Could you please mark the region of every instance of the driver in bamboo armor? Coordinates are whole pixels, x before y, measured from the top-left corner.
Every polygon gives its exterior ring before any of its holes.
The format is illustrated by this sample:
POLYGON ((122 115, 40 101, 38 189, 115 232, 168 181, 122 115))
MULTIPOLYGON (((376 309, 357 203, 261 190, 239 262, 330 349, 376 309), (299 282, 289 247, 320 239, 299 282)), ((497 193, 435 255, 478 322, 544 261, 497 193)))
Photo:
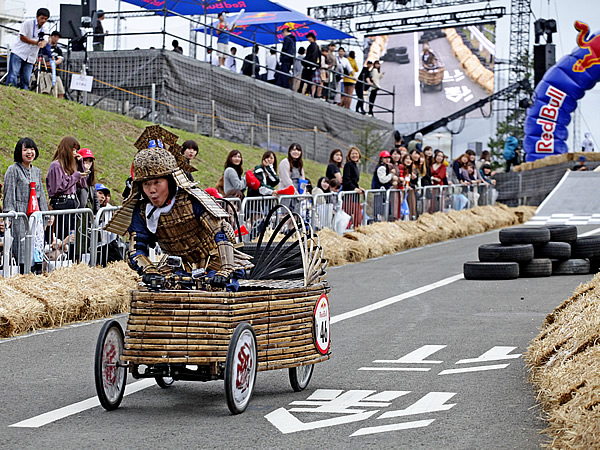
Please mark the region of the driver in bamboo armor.
POLYGON ((204 268, 211 287, 217 289, 238 290, 238 279, 244 278, 246 269, 253 267, 249 261, 250 257, 234 249, 235 235, 232 226, 227 222, 228 214, 204 191, 196 187, 196 183, 190 182, 183 171, 177 167, 177 162, 173 155, 164 149, 155 146, 136 153, 133 164, 133 190, 141 194, 142 199, 134 206, 128 230, 132 240, 129 261, 130 265, 141 274, 144 282, 148 284, 153 278, 161 276, 157 268, 149 258, 149 249, 158 243, 164 253, 181 257, 185 268, 190 272, 195 269, 204 268))

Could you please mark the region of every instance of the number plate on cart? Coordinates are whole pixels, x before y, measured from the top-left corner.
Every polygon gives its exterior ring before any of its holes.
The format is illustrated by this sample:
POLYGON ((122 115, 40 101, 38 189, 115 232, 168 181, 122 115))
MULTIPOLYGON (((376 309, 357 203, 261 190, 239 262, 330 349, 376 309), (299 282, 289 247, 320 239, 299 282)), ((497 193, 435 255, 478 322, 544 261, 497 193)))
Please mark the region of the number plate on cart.
POLYGON ((326 295, 322 294, 317 302, 314 313, 314 335, 316 348, 321 354, 325 355, 328 353, 330 345, 330 312, 328 299, 326 295))

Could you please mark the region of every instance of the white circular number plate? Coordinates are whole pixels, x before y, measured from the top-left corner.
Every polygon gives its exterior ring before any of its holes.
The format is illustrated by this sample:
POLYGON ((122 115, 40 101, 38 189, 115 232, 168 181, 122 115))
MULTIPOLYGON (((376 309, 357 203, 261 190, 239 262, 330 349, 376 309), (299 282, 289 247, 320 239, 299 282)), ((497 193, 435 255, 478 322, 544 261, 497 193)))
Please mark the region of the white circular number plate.
POLYGON ((326 295, 322 294, 317 303, 314 311, 315 343, 317 350, 324 355, 328 353, 330 345, 330 312, 328 299, 326 295))

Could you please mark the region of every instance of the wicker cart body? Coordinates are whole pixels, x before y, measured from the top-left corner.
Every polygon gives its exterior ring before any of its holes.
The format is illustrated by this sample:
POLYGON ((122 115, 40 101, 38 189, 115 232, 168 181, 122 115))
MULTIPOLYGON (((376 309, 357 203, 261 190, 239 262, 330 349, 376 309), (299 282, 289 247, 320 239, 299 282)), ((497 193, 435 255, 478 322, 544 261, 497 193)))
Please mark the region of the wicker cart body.
POLYGON ((206 366, 203 372, 208 380, 221 378, 229 344, 235 328, 242 322, 247 322, 255 330, 258 348, 258 371, 288 368, 321 362, 329 359, 329 352, 323 355, 315 345, 314 314, 316 305, 320 297, 330 290, 325 282, 306 287, 299 283, 279 281, 271 283, 272 289, 265 289, 267 284, 261 283, 263 289, 232 292, 180 291, 154 291, 140 290, 131 292, 131 310, 128 318, 124 350, 122 359, 130 363, 130 370, 135 373, 140 365, 151 366, 165 364, 181 364, 199 366, 206 366))
POLYGON ((439 65, 434 69, 426 69, 422 66, 420 67, 419 72, 419 79, 422 89, 425 90, 428 88, 436 88, 441 91, 442 89, 442 82, 444 77, 445 69, 444 65, 439 65))

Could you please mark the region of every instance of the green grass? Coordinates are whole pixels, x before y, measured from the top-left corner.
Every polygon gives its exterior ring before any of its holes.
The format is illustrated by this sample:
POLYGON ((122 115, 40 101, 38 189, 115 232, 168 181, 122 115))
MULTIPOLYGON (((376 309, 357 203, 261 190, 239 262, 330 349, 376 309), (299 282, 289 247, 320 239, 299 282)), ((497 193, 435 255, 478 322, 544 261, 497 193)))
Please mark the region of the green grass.
MULTIPOLYGON (((8 166, 12 164, 15 144, 22 137, 31 137, 36 143, 41 154, 33 164, 41 169, 44 180, 55 149, 62 138, 69 135, 75 137, 83 148, 91 148, 96 158, 96 172, 97 182, 101 182, 110 188, 113 195, 113 203, 120 204, 125 181, 129 175, 132 161, 137 150, 133 145, 145 127, 152 123, 134 119, 48 96, 0 86, 0 168, 2 180, 8 166)), ((178 135, 180 144, 189 139, 194 139, 199 145, 199 152, 193 164, 199 170, 194 173, 194 178, 202 188, 214 186, 223 172, 223 166, 228 152, 234 149, 240 150, 243 155, 245 169, 251 169, 260 163, 263 149, 212 138, 176 129, 165 127, 178 135)), ((314 183, 325 174, 325 165, 305 159, 305 174, 314 183)), ((281 153, 277 153, 278 161, 285 156, 281 153)))

